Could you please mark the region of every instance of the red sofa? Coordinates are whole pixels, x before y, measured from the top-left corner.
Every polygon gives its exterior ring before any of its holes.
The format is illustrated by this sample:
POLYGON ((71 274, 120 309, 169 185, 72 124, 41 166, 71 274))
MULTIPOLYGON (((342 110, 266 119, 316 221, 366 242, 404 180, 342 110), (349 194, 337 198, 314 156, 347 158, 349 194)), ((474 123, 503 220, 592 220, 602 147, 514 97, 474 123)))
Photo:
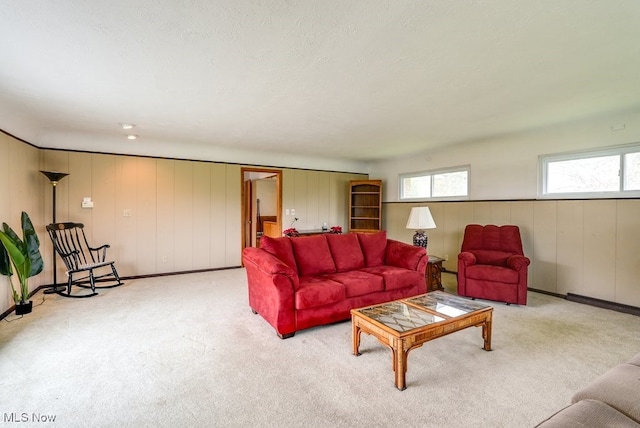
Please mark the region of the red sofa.
POLYGON ((425 272, 428 258, 425 249, 386 238, 386 231, 374 233, 323 234, 313 236, 272 238, 261 237, 260 248, 248 247, 243 250, 243 261, 247 275, 250 307, 272 325, 280 338, 291 337, 299 330, 349 319, 351 309, 426 293, 425 272))
POLYGON ((458 256, 458 282, 457 293, 462 296, 526 305, 527 301, 527 288, 529 259, 524 256, 519 228, 513 224, 504 226, 471 224, 466 226, 461 251, 458 256))

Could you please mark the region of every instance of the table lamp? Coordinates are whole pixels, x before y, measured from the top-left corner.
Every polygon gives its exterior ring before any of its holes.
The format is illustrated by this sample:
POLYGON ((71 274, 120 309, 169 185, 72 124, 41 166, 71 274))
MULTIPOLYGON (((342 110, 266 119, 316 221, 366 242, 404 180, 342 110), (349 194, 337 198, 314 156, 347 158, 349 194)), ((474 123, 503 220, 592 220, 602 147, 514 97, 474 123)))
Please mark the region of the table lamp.
POLYGON ((424 231, 426 229, 432 229, 436 228, 436 225, 428 207, 412 207, 409 218, 405 228, 416 230, 415 234, 413 236, 413 245, 427 248, 428 239, 424 231))

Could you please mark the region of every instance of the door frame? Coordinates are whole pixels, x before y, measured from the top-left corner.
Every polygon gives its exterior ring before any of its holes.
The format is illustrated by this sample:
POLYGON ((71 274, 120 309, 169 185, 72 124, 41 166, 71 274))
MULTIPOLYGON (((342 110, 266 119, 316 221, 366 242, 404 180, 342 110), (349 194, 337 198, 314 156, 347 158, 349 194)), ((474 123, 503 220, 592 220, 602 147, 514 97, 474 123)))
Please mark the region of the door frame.
POLYGON ((282 175, 283 171, 280 169, 252 167, 241 167, 242 193, 241 199, 242 203, 241 213, 242 249, 247 248, 247 225, 249 225, 249 231, 251 222, 252 204, 254 204, 256 199, 251 190, 247 190, 247 182, 252 182, 256 180, 251 178, 251 175, 268 174, 275 177, 276 181, 276 212, 278 228, 281 230, 282 226, 282 175))

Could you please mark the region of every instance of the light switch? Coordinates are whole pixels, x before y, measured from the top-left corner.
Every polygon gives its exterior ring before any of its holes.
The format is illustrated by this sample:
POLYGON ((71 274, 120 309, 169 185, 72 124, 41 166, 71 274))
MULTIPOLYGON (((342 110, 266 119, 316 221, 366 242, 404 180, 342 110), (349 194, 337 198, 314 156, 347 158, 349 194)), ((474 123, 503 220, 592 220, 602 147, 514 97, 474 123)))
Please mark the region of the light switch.
POLYGON ((91 197, 84 197, 82 202, 81 205, 82 208, 93 208, 93 202, 91 199, 91 197))

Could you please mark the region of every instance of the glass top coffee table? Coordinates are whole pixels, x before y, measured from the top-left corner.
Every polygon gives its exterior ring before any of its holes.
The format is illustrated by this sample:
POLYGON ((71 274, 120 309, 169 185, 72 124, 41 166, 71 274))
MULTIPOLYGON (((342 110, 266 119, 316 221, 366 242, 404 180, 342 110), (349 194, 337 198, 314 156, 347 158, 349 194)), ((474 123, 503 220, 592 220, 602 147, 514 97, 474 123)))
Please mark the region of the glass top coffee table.
POLYGON ((351 310, 353 339, 353 355, 360 355, 359 350, 361 333, 364 332, 375 337, 383 344, 392 350, 393 366, 396 387, 401 390, 406 389, 407 355, 412 349, 422 346, 425 342, 474 326, 482 326, 483 348, 486 352, 491 350, 492 307, 485 304, 439 291, 435 291, 426 294, 368 307, 351 310))

